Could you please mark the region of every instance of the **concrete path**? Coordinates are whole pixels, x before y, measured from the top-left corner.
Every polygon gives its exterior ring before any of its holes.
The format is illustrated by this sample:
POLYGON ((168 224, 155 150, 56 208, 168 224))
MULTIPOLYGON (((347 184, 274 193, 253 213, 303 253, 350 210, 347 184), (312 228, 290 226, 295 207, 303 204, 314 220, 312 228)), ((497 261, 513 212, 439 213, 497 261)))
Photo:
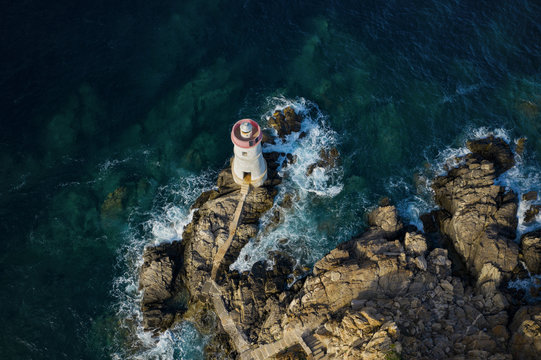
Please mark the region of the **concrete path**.
POLYGON ((235 234, 240 218, 245 200, 250 188, 250 184, 244 183, 246 184, 241 185, 241 192, 240 190, 241 197, 239 201, 232 221, 229 228, 229 235, 225 243, 220 246, 214 258, 213 265, 211 273, 211 279, 214 280, 216 279, 216 275, 221 263, 231 244, 235 234))

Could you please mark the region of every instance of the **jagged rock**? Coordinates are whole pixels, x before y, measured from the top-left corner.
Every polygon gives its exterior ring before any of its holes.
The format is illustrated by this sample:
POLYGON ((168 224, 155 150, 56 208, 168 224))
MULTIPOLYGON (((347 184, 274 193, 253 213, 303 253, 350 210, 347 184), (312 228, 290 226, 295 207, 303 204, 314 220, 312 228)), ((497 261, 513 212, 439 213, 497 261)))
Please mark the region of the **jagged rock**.
POLYGON ((513 153, 509 145, 503 140, 492 135, 486 138, 468 141, 466 145, 472 153, 478 155, 483 159, 487 160, 493 163, 498 175, 510 169, 515 163, 513 153))
POLYGON ((384 231, 387 237, 391 238, 395 237, 403 228, 403 224, 399 219, 396 211, 396 207, 392 205, 387 206, 379 207, 369 213, 368 217, 368 221, 370 225, 380 229, 384 231))
POLYGON ((411 233, 407 232, 405 236, 404 242, 406 251, 409 255, 423 255, 427 250, 427 245, 425 237, 421 234, 411 233))
POLYGON ((481 154, 485 158, 497 161, 499 169, 506 169, 511 165, 512 153, 508 154, 508 146, 504 145, 500 139, 489 138, 470 143, 469 147, 477 152, 467 155, 459 166, 450 170, 447 175, 435 178, 432 186, 434 190, 436 202, 447 212, 447 216, 441 216, 439 220, 439 227, 442 234, 450 239, 454 248, 464 261, 466 267, 477 279, 486 263, 491 263, 503 274, 502 279, 508 279, 518 263, 518 248, 514 241, 517 223, 517 195, 511 191, 505 192, 504 188, 493 184, 497 174, 494 163, 480 158, 477 154, 481 154))
POLYGON ((319 155, 319 159, 316 163, 309 165, 306 171, 306 176, 310 176, 317 167, 324 168, 332 168, 338 165, 340 160, 340 156, 338 151, 334 146, 330 149, 321 149, 319 155))
POLYGON ((529 360, 538 359, 541 352, 541 306, 526 306, 528 307, 523 307, 516 313, 510 326, 510 329, 513 334, 509 344, 509 349, 512 354, 514 359, 525 360, 529 360))
POLYGON ((292 107, 287 107, 282 111, 276 111, 273 116, 269 118, 269 125, 277 131, 279 137, 283 138, 293 132, 299 132, 301 129, 301 125, 302 119, 300 115, 296 114, 292 107))
POLYGON ((171 326, 179 309, 173 300, 181 288, 181 285, 178 273, 182 265, 182 257, 183 247, 180 242, 175 241, 174 243, 147 247, 142 258, 144 262, 141 269, 139 281, 139 288, 143 293, 141 304, 141 308, 143 313, 143 327, 147 330, 164 330, 171 326))
POLYGON ((530 191, 528 192, 523 194, 522 196, 522 200, 525 201, 533 201, 537 200, 538 194, 536 191, 530 191))
POLYGON ((535 274, 541 274, 541 229, 536 231, 525 234, 521 237, 521 251, 522 257, 530 273, 535 274))
POLYGON ((531 205, 529 209, 525 212, 523 221, 524 221, 525 224, 529 224, 535 221, 536 218, 539 213, 540 213, 541 209, 541 205, 531 205))
MULTIPOLYGON (((365 233, 340 245, 316 263, 311 273, 296 267, 296 261, 283 253, 271 253, 272 268, 266 262, 258 262, 247 273, 229 272, 228 267, 237 257, 245 243, 257 233, 259 217, 272 206, 277 179, 272 161, 285 158, 284 154, 266 154, 270 177, 263 187, 253 190, 247 198, 244 213, 232 245, 225 257, 217 278, 223 304, 233 323, 253 347, 286 339, 290 329, 308 331, 303 336, 322 344, 329 359, 511 359, 510 351, 517 358, 531 358, 539 352, 541 307, 529 307, 519 310, 508 328, 510 299, 501 292, 503 282, 508 279, 518 263, 518 247, 513 241, 516 229, 517 196, 494 184, 497 172, 509 166, 505 146, 493 139, 471 145, 473 153, 460 160, 458 167, 433 182, 436 200, 443 209, 432 212, 428 221, 435 222, 430 240, 438 228, 462 258, 476 281, 474 287, 452 273, 450 256, 453 252, 432 243, 429 250, 427 238, 412 226, 404 227, 395 208, 387 203, 371 212, 368 218, 370 227, 365 233)), ((205 317, 215 305, 201 289, 208 279, 218 245, 225 241, 229 225, 239 197, 239 189, 226 168, 218 177, 218 189, 205 193, 196 201, 193 221, 185 229, 183 236, 184 251, 178 243, 147 249, 141 276, 146 328, 161 328, 175 320, 175 312, 170 310, 180 285, 179 271, 192 300, 186 316, 197 323, 205 323, 205 317)), ((224 333, 213 342, 211 356, 221 348, 221 343, 229 341, 233 347, 225 347, 223 352, 235 357, 234 342, 224 333)), ((522 255, 525 260, 538 251, 538 238, 531 243, 523 238, 522 255)), ((306 355, 300 346, 294 346, 279 354, 279 358, 298 358, 306 355)), ((285 110, 274 117, 289 127, 294 118, 285 110)), ((293 201, 284 197, 284 206, 293 201)))
MULTIPOLYGON (((488 357, 506 359, 507 338, 506 334, 507 314, 504 310, 493 313, 494 306, 487 306, 488 299, 481 296, 473 296, 473 288, 465 287, 460 279, 451 275, 451 263, 446 249, 437 248, 426 254, 427 244, 424 235, 415 233, 397 233, 397 237, 389 239, 381 227, 374 226, 358 238, 339 246, 315 264, 312 275, 308 276, 298 294, 294 297, 282 319, 282 328, 299 326, 316 328, 315 336, 324 344, 330 358, 342 359, 425 358, 435 359, 488 357)), ((385 226, 397 219, 394 208, 376 209, 374 215, 386 213, 390 220, 373 222, 385 226)))

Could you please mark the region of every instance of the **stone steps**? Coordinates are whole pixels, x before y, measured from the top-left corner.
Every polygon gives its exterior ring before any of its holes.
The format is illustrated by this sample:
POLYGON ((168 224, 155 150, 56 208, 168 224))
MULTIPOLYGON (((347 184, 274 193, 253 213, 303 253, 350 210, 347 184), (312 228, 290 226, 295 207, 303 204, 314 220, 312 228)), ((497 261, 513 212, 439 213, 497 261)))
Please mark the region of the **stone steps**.
POLYGON ((243 183, 241 186, 241 190, 240 191, 241 195, 247 195, 249 191, 250 186, 251 185, 247 183, 243 183))
POLYGON ((311 356, 312 354, 312 359, 316 360, 320 360, 328 358, 326 355, 326 349, 324 345, 311 333, 308 334, 304 335, 303 334, 302 339, 303 341, 310 350, 311 356))

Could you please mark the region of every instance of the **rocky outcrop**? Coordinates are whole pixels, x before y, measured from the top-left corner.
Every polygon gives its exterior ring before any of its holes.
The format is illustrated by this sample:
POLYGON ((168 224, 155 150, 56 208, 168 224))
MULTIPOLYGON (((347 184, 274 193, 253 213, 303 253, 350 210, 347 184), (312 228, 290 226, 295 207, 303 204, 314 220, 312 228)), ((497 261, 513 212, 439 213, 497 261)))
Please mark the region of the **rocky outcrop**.
POLYGON ((508 279, 518 263, 518 247, 514 241, 516 235, 518 199, 515 193, 495 184, 496 176, 513 164, 513 156, 507 144, 500 139, 489 138, 467 143, 473 152, 465 156, 457 167, 449 171, 447 175, 436 178, 433 183, 436 201, 444 211, 439 218, 439 227, 443 235, 450 239, 452 245, 464 262, 466 267, 475 278, 479 287, 487 294, 494 291, 504 279, 508 279))
POLYGON ((182 286, 178 274, 182 266, 182 259, 183 247, 180 242, 176 241, 170 244, 164 244, 157 246, 148 247, 145 251, 139 279, 139 288, 143 293, 141 304, 141 309, 143 313, 143 326, 145 330, 164 330, 170 327, 183 306, 181 302, 175 299, 181 292, 182 286))
POLYGON ((541 229, 536 231, 525 234, 521 237, 521 254, 522 258, 528 269, 530 273, 535 274, 541 274, 541 229))
POLYGON ((525 212, 523 220, 525 224, 530 224, 534 222, 541 211, 541 205, 540 205, 535 204, 530 206, 528 210, 525 212))
POLYGON ((283 139, 287 135, 291 134, 293 132, 299 132, 301 129, 301 125, 302 119, 300 115, 296 114, 292 107, 286 107, 281 111, 277 111, 269 118, 268 122, 271 127, 276 130, 279 137, 283 139))
POLYGON ((491 136, 481 139, 472 140, 468 141, 466 145, 471 152, 479 156, 480 158, 485 159, 493 163, 497 174, 498 175, 510 169, 515 163, 513 153, 508 143, 501 139, 491 136))
POLYGON ((513 334, 509 344, 509 349, 515 360, 530 360, 539 359, 539 355, 541 352, 541 306, 524 306, 515 315, 511 324, 510 329, 513 334))
POLYGON ((319 159, 316 163, 308 165, 306 172, 306 176, 310 176, 316 168, 325 168, 327 169, 336 167, 340 161, 340 155, 338 151, 335 147, 328 149, 321 149, 319 153, 319 159))
POLYGON ((394 358, 415 359, 439 359, 456 358, 481 359, 492 358, 511 359, 505 354, 509 333, 506 328, 508 317, 505 310, 506 300, 503 296, 487 297, 476 295, 473 288, 464 285, 462 280, 451 275, 451 262, 445 249, 439 248, 428 250, 428 245, 423 233, 407 232, 400 224, 394 207, 388 206, 374 210, 369 218, 382 220, 382 214, 387 214, 387 221, 379 221, 360 237, 341 245, 315 264, 313 274, 307 277, 303 286, 291 302, 282 321, 282 327, 302 327, 315 329, 315 337, 324 344, 331 359, 373 359, 394 358))
MULTIPOLYGON (((296 261, 284 253, 270 253, 270 262, 257 262, 248 273, 229 272, 229 267, 237 258, 243 246, 257 234, 259 217, 272 207, 277 185, 280 181, 276 174, 276 160, 287 158, 278 154, 266 154, 269 176, 266 183, 248 194, 240 222, 214 283, 209 280, 215 254, 228 236, 229 226, 240 197, 239 186, 234 183, 228 168, 221 172, 217 182, 218 188, 202 194, 195 203, 193 221, 185 228, 182 245, 176 242, 146 249, 140 283, 143 290, 144 325, 146 329, 163 329, 182 313, 176 304, 181 286, 187 290, 190 299, 188 311, 184 315, 203 328, 214 310, 222 322, 214 320, 214 331, 224 328, 208 347, 232 358, 248 358, 274 349, 279 360, 326 355, 328 359, 534 359, 541 349, 541 307, 523 306, 522 299, 513 299, 503 286, 519 265, 519 247, 515 242, 517 219, 517 195, 495 184, 496 177, 513 165, 513 156, 508 145, 498 139, 489 138, 467 143, 472 152, 462 158, 456 167, 433 181, 434 196, 441 208, 422 217, 425 228, 432 236, 439 231, 449 248, 428 240, 426 235, 401 221, 395 207, 386 202, 368 214, 369 228, 361 235, 341 244, 316 263, 311 271, 298 268, 296 261), (456 252, 473 279, 459 277, 453 270, 450 255, 456 252)), ((533 273, 540 267, 540 237, 537 231, 522 236, 520 258, 533 273)), ((294 117, 285 110, 274 116, 279 136, 284 136, 295 128, 290 123, 294 117)))

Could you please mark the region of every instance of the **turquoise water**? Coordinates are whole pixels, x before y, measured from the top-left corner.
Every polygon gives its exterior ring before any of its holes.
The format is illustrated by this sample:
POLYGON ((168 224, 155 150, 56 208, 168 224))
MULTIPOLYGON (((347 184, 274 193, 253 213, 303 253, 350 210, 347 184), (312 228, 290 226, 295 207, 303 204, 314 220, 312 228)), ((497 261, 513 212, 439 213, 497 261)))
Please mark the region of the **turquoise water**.
MULTIPOLYGON (((427 179, 441 171, 446 159, 461 152, 466 138, 496 132, 512 142, 521 136, 529 139, 517 169, 500 180, 519 191, 540 189, 541 129, 541 6, 535 1, 480 1, 474 2, 407 1, 276 2, 268 3, 216 1, 162 2, 158 5, 127 1, 61 2, 46 5, 29 1, 6 5, 2 15, 0 86, 3 113, 0 140, 0 188, 2 248, 0 255, 0 320, 0 353, 7 359, 201 358, 209 334, 198 334, 190 323, 183 323, 157 340, 141 333, 138 309, 137 273, 144 245, 180 239, 183 226, 190 220, 189 206, 202 190, 212 188, 216 173, 232 155, 228 131, 237 118, 252 117, 265 125, 268 113, 289 104, 306 113, 305 129, 311 135, 299 142, 294 138, 276 146, 295 152, 301 161, 282 172, 288 175, 277 200, 289 192, 297 197, 296 207, 283 210, 283 223, 252 240, 235 266, 242 270, 274 248, 290 252, 301 263, 309 266, 327 251, 365 228, 363 215, 383 197, 388 195, 406 218, 417 224, 417 214, 432 207, 427 179), (332 171, 318 171, 310 178, 304 176, 305 168, 321 149, 336 146, 341 154, 341 165, 332 171)), ((521 232, 532 228, 521 223, 521 232)))

